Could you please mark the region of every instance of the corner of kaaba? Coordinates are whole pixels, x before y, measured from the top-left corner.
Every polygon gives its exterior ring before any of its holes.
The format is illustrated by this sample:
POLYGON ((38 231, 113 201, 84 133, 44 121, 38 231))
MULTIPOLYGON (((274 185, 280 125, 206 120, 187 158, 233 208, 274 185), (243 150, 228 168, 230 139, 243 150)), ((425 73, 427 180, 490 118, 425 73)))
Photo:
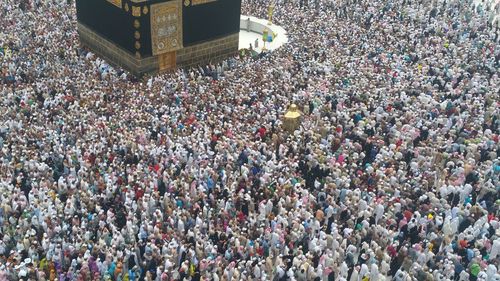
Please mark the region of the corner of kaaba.
POLYGON ((166 71, 181 67, 185 67, 219 61, 238 52, 241 5, 241 0, 76 0, 78 31, 81 43, 99 55, 107 59, 111 63, 123 68, 137 76, 146 74, 166 71))

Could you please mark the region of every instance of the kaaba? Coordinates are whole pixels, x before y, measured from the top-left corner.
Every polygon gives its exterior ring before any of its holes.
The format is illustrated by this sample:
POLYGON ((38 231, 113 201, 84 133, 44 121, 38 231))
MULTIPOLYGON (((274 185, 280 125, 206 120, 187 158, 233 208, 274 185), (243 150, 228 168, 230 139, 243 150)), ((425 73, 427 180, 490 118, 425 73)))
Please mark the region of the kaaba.
POLYGON ((241 0, 76 0, 78 27, 80 42, 99 55, 104 57, 111 63, 125 69, 138 76, 146 74, 165 71, 181 67, 185 67, 219 61, 237 53, 239 40, 241 4, 241 0))

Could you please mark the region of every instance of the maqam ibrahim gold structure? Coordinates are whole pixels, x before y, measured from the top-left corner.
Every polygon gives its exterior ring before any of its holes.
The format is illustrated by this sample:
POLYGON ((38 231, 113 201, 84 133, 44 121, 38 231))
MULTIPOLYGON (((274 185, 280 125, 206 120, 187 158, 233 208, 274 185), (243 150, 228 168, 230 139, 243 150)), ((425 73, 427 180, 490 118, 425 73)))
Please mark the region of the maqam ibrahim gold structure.
POLYGON ((299 110, 296 104, 292 104, 286 113, 285 112, 283 123, 283 128, 287 131, 291 133, 292 133, 297 129, 300 127, 302 114, 299 110))

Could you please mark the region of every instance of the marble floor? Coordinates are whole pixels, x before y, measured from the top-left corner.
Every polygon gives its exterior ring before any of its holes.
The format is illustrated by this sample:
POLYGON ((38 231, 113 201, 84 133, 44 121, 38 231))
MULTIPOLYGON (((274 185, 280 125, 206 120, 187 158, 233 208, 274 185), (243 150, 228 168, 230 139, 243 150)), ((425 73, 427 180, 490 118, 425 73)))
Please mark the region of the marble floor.
MULTIPOLYGON (((242 15, 241 18, 245 20, 249 18, 253 22, 265 25, 275 32, 277 35, 273 42, 265 44, 266 49, 271 51, 276 49, 282 46, 288 42, 288 38, 286 30, 283 27, 272 24, 273 25, 267 25, 268 21, 266 20, 250 16, 246 16, 242 15)), ((254 32, 249 32, 245 30, 240 30, 239 49, 248 48, 252 44, 253 48, 258 52, 262 51, 263 44, 262 35, 258 33, 254 32), (258 39, 258 48, 255 48, 255 40, 258 39)))

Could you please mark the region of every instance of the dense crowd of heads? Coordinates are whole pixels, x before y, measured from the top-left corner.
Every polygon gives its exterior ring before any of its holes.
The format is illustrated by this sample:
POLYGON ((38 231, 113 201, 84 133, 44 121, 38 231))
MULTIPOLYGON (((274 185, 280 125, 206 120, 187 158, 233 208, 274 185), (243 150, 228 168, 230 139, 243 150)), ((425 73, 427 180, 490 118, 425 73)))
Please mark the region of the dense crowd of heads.
MULTIPOLYGON (((499 4, 466 0, 327 0, 310 1, 283 0, 276 3, 274 21, 288 30, 290 43, 275 51, 256 58, 232 57, 223 62, 138 80, 79 46, 74 3, 60 0, 2 0, 0 6, 1 110, 0 133, 0 280, 345 280, 349 281, 404 280, 474 280, 499 281, 500 248, 499 73, 499 4), (292 133, 282 130, 282 116, 292 102, 304 112, 299 129, 292 133)), ((259 0, 243 0, 242 13, 266 18, 268 2, 259 0)))

